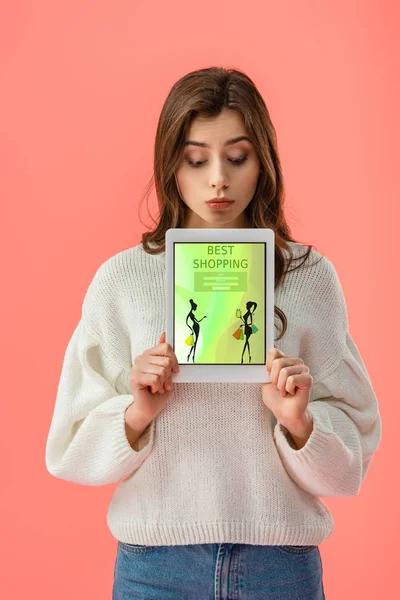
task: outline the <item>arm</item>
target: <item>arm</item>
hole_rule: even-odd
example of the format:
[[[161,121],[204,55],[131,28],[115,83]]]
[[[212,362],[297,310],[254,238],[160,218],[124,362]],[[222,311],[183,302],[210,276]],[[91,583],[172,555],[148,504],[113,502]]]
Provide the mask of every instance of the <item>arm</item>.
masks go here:
[[[130,445],[125,424],[125,412],[134,400],[132,394],[118,394],[117,384],[121,369],[105,354],[102,346],[81,320],[73,333],[66,350],[51,423],[46,446],[46,466],[50,474],[58,478],[87,485],[101,485],[117,482],[137,469],[151,452],[153,441],[153,427],[149,426],[141,438],[141,448],[136,450]],[[137,442],[144,423],[140,419],[134,432],[128,430],[131,441]]]
[[[337,497],[358,495],[374,454],[380,445],[382,426],[377,399],[366,369],[359,352],[349,332],[346,305],[342,289],[333,265],[328,261],[325,270],[318,279],[320,287],[314,286],[309,299],[309,324],[305,329],[303,358],[314,378],[307,410],[310,416],[301,423],[284,424],[277,422],[273,432],[280,457],[287,473],[298,485],[311,494],[318,496]]]
[[[355,358],[348,356],[340,361],[339,365],[328,375],[313,383],[312,396],[314,400],[310,401],[308,409],[313,421],[313,425],[310,435],[305,425],[303,430],[285,427],[278,422],[275,427],[274,434],[280,456],[289,476],[305,490],[317,496],[336,497],[358,495],[372,458],[380,443],[381,437],[381,420],[374,391]],[[296,444],[296,434],[301,447],[292,447],[286,436],[289,432]]]

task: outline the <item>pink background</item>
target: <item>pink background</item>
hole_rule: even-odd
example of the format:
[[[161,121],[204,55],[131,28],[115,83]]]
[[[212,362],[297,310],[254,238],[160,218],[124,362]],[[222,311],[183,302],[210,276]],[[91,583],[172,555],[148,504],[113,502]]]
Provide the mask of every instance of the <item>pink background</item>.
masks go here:
[[[321,545],[326,598],[344,600],[389,598],[398,579],[399,515],[398,509],[399,473],[398,293],[399,221],[399,88],[395,81],[399,71],[399,12],[395,2],[321,1],[260,1],[251,3],[246,15],[243,2],[161,3],[133,1],[11,1],[0,5],[0,128],[2,256],[2,402],[0,451],[2,483],[0,495],[2,595],[13,600],[26,599],[36,591],[42,599],[111,599],[116,543],[106,525],[106,510],[115,486],[86,487],[55,479],[46,472],[44,453],[65,347],[78,321],[84,293],[97,267],[110,256],[140,241],[140,234],[151,221],[141,197],[152,172],[153,145],[158,116],[172,83],[191,70],[216,65],[242,69],[254,80],[265,100],[276,128],[287,193],[286,212],[296,240],[315,244],[335,265],[345,290],[351,331],[372,379],[383,421],[383,438],[359,497],[323,499],[336,521],[333,535]],[[149,207],[156,216],[154,192]]]

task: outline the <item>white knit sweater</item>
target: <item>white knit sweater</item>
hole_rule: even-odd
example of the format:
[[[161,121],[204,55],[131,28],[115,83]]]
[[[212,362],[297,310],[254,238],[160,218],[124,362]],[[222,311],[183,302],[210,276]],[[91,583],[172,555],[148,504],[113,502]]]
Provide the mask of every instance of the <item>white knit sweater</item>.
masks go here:
[[[318,545],[333,532],[333,518],[318,496],[354,496],[358,494],[374,453],[381,441],[381,420],[376,396],[363,361],[349,332],[345,299],[337,273],[331,261],[313,249],[306,264],[286,276],[284,285],[275,290],[275,303],[288,317],[288,330],[275,345],[287,355],[303,359],[313,378],[309,410],[314,420],[314,428],[305,446],[297,451],[292,445],[286,430],[263,403],[260,383],[174,383],[172,396],[158,416],[148,426],[132,449],[125,435],[124,412],[133,400],[129,379],[134,356],[158,344],[161,333],[165,330],[165,253],[150,256],[139,244],[111,257],[98,268],[87,290],[82,307],[82,315],[67,345],[46,447],[46,467],[53,476],[85,485],[118,483],[108,509],[107,522],[113,537],[126,543],[152,545],[170,545],[226,542],[270,545]],[[301,244],[290,243],[296,255],[305,253],[306,247]],[[276,317],[275,339],[280,331],[280,320]]]

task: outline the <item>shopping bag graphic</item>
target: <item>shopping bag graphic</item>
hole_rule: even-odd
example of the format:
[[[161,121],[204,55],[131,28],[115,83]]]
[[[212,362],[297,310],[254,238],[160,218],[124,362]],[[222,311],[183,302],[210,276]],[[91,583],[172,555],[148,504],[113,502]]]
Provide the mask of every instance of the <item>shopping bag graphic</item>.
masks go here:
[[[239,327],[232,335],[238,340],[240,339],[240,336],[242,332],[242,328]]]
[[[237,308],[236,311],[236,318],[240,318],[242,315],[241,309],[239,308]]]
[[[252,324],[251,326],[253,334],[254,332],[255,334],[258,330],[258,329],[255,324]]]
[[[189,346],[193,346],[194,344],[194,337],[192,334],[190,335],[186,338],[185,343]]]
[[[244,338],[243,328],[240,328],[240,338],[238,339],[243,340]]]

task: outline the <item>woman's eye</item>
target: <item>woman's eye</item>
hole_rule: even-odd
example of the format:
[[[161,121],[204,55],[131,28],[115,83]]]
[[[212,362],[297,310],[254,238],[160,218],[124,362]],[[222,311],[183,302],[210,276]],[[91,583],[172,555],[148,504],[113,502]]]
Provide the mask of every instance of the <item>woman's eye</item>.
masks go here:
[[[194,167],[200,167],[203,163],[204,162],[198,161],[193,161],[187,160],[188,164]]]
[[[240,165],[246,161],[247,160],[247,156],[246,156],[239,159],[229,159],[231,163],[237,166]],[[206,161],[193,161],[187,160],[188,164],[196,168],[197,168],[203,165]]]
[[[232,159],[231,162],[236,165],[239,165],[243,163],[247,160],[247,156],[245,156],[239,159]]]

